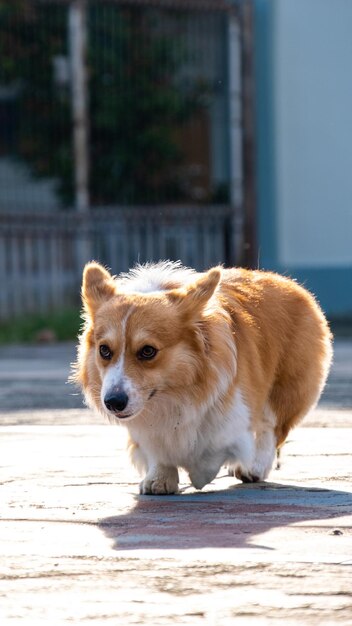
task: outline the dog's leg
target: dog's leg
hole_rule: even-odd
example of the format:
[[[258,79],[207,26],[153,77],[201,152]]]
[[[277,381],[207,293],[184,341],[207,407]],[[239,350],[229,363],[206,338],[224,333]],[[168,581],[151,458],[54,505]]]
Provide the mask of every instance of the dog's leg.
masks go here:
[[[256,454],[254,464],[249,468],[245,468],[240,465],[235,469],[235,474],[238,479],[245,483],[262,481],[266,479],[272,467],[275,456],[276,446],[276,439],[273,432],[268,431],[260,434],[257,439],[256,446]]]
[[[217,475],[226,458],[226,450],[219,450],[221,451],[203,453],[194,463],[186,468],[193,486],[197,489],[202,489],[205,485],[210,483]]]
[[[239,434],[237,434],[236,441],[229,448],[229,452],[226,465],[227,465],[228,475],[239,477],[237,472],[245,473],[246,469],[244,468],[251,468],[254,463],[256,451],[256,443],[253,432],[249,429],[245,429]]]
[[[140,484],[140,493],[146,495],[154,494],[155,495],[161,495],[177,493],[178,489],[179,475],[176,467],[157,464],[149,468],[147,475]]]
[[[237,478],[243,482],[255,482],[262,481],[266,479],[272,467],[275,456],[276,446],[275,426],[276,422],[276,417],[270,408],[266,407],[263,414],[263,418],[258,425],[256,434],[254,462],[248,466],[241,464],[235,469],[235,474]]]
[[[189,471],[189,476],[193,486],[197,489],[201,489],[207,484],[211,482],[216,476],[222,464],[222,461],[209,465],[201,462],[194,467]]]

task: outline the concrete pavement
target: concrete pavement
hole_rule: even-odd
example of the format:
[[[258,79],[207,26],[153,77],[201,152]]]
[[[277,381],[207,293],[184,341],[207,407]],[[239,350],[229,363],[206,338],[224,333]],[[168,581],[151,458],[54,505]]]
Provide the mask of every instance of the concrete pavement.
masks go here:
[[[335,364],[320,406],[290,436],[283,452],[281,468],[272,471],[269,482],[245,486],[222,473],[200,493],[189,487],[186,475],[182,475],[182,494],[162,497],[137,496],[139,478],[129,464],[124,449],[124,429],[108,425],[81,405],[81,400],[65,382],[75,348],[69,344],[51,347],[8,347],[0,349],[1,454],[0,473],[0,624],[9,624],[179,624],[277,624],[352,624],[352,538],[351,523],[352,501],[352,341],[336,342]]]

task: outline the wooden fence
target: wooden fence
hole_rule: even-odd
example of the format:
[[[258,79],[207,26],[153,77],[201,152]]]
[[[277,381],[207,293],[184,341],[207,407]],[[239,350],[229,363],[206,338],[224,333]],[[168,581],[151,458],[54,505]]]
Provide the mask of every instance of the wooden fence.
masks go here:
[[[0,318],[4,320],[14,316],[57,309],[64,309],[78,304],[82,269],[85,262],[91,259],[98,260],[110,268],[116,274],[127,270],[136,263],[162,259],[181,260],[184,264],[202,270],[218,263],[231,264],[235,261],[235,224],[230,207],[222,205],[201,207],[167,207],[120,208],[95,210],[86,215],[71,212],[47,214],[0,214]]]

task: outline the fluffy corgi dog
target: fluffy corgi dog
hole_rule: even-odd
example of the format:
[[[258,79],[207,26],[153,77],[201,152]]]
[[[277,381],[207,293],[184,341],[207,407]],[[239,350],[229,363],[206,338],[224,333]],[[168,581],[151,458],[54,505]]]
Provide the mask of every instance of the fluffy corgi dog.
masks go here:
[[[87,403],[128,429],[130,455],[133,463],[145,476],[140,485],[141,494],[165,494],[178,492],[178,467],[186,469],[195,488],[200,489],[213,480],[224,463],[243,482],[264,480],[271,469],[277,447],[282,445],[290,431],[317,402],[326,380],[332,356],[331,337],[325,317],[312,295],[293,281],[273,273],[216,267],[203,274],[183,267],[180,263],[164,262],[140,266],[116,278],[95,261],[84,268],[82,291],[85,325],[80,340],[74,378],[82,387]]]

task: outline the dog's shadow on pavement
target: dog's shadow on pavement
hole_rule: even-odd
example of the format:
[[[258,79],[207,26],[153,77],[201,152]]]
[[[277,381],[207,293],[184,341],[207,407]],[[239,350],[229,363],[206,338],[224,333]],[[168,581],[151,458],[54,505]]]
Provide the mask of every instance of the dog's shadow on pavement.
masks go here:
[[[168,496],[136,496],[136,502],[129,512],[100,520],[98,526],[113,543],[115,550],[156,549],[172,550],[202,548],[251,548],[273,549],[262,545],[255,544],[253,538],[274,528],[285,527],[301,522],[328,520],[350,514],[352,510],[352,494],[344,491],[270,483],[257,483],[253,485],[239,484],[222,491],[209,491]],[[324,531],[339,534],[343,531],[330,527]]]

